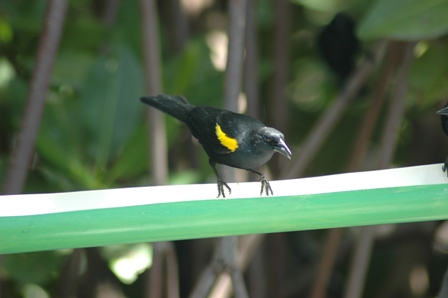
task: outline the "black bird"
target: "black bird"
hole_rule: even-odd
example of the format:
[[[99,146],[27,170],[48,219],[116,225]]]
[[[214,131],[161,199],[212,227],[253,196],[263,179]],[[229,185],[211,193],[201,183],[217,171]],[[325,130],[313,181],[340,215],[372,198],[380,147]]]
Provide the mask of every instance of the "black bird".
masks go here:
[[[273,194],[272,188],[264,175],[254,169],[259,167],[269,161],[276,151],[290,159],[291,152],[284,140],[284,135],[276,129],[267,126],[252,117],[213,107],[191,105],[184,97],[161,94],[155,97],[141,97],[141,101],[185,123],[190,129],[194,137],[199,140],[209,158],[209,162],[217,178],[218,196],[225,196],[224,185],[231,194],[230,186],[220,177],[216,168],[216,163],[247,170],[260,176],[261,186],[260,196],[265,191],[266,195]]]
[[[448,136],[448,104],[446,104],[444,108],[438,111],[436,113],[441,115],[441,122],[442,128],[446,135]],[[447,157],[442,168],[443,172],[447,171],[448,165],[448,157]],[[447,175],[448,177],[448,172]]]
[[[360,47],[359,42],[355,34],[355,22],[343,12],[336,14],[332,21],[323,29],[318,38],[318,45],[319,51],[324,60],[336,75],[338,80],[338,84],[341,88],[354,69],[357,55]]]

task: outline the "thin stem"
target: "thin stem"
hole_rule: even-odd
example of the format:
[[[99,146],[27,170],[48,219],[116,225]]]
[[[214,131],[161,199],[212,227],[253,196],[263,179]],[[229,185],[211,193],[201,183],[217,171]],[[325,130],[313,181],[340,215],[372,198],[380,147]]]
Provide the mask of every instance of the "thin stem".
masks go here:
[[[328,236],[325,243],[323,256],[320,262],[319,270],[316,279],[314,283],[312,292],[310,296],[312,298],[321,298],[326,297],[328,284],[333,270],[334,263],[336,259],[338,248],[342,233],[345,229],[339,228],[335,229],[330,229],[328,232]]]
[[[348,167],[348,171],[354,171],[361,170],[361,165],[365,156],[370,139],[386,96],[387,87],[395,71],[400,58],[403,52],[404,48],[402,43],[393,43],[391,48],[391,53],[385,64],[386,66],[376,89],[375,95],[371,105],[365,113],[364,121],[359,131],[356,144],[354,147],[353,153]]]
[[[169,44],[169,48],[172,53],[177,54],[183,50],[188,41],[189,33],[189,25],[186,14],[184,10],[180,0],[169,0],[160,2],[161,16],[161,22],[162,20],[165,36],[167,37]]]
[[[208,295],[217,277],[217,275],[215,271],[212,266],[213,265],[208,265],[203,271],[200,276],[192,292],[189,296],[189,298],[199,298],[208,297]]]
[[[105,8],[103,12],[103,20],[105,24],[108,28],[112,28],[114,25],[116,21],[117,13],[119,10],[120,2],[122,1],[118,0],[106,0],[104,6],[105,4]]]
[[[158,15],[155,0],[141,0],[142,14],[144,56],[146,81],[147,92],[151,95],[156,95],[162,93],[161,72],[161,67],[160,63],[161,59],[158,29]],[[167,150],[166,131],[164,119],[164,115],[155,109],[148,109],[147,115],[148,129],[149,136],[148,136],[150,152],[150,162],[151,176],[155,185],[166,184],[168,173]],[[160,244],[154,244],[154,250],[153,265],[149,273],[149,281],[146,290],[146,296],[154,298],[161,297],[163,292],[162,285],[164,252]],[[169,294],[176,293],[175,290]]]
[[[158,25],[157,10],[155,0],[141,0],[142,10],[143,35],[144,49],[144,55],[146,80],[147,91],[149,95],[156,95],[162,93],[160,55],[160,48],[158,30]],[[167,164],[167,156],[166,131],[163,114],[155,109],[148,109],[148,125],[150,156],[150,163],[151,175],[155,185],[165,184],[168,175]]]
[[[437,297],[437,298],[441,298],[448,297],[448,269],[447,269],[442,280],[442,283],[440,291]]]
[[[395,149],[403,116],[404,116],[404,103],[406,94],[408,90],[408,75],[414,58],[413,51],[415,43],[409,43],[406,48],[402,64],[397,75],[399,80],[393,100],[388,113],[381,143],[382,144],[379,156],[378,168],[381,169],[388,167],[392,160]]]
[[[12,152],[3,187],[3,194],[17,194],[22,192],[27,178],[29,166],[33,157],[35,142],[40,125],[45,105],[45,99],[50,81],[52,70],[59,46],[68,3],[68,0],[50,0],[47,4],[47,8],[35,66],[28,95],[20,130],[19,130],[15,147]]]
[[[381,41],[377,43],[373,52],[374,59],[366,59],[364,63],[356,69],[354,73],[349,78],[343,89],[334,103],[320,118],[315,126],[313,127],[304,143],[302,150],[294,156],[299,156],[290,163],[292,164],[281,176],[285,178],[299,177],[303,175],[307,167],[312,161],[327,138],[336,125],[351,102],[365,83],[374,67],[374,61],[378,56],[381,49],[386,43],[386,41]]]
[[[245,40],[246,52],[244,64],[244,88],[247,100],[247,114],[258,119],[259,115],[259,95],[258,72],[258,62],[259,56],[257,43],[257,39],[255,11],[255,0],[247,0],[247,10],[246,31]]]
[[[347,298],[354,298],[361,297],[364,286],[367,271],[373,247],[374,242],[375,226],[370,226],[363,228],[361,235],[356,246],[350,270],[350,274],[347,288],[344,297]]]
[[[402,51],[404,48],[401,43],[393,43],[392,52],[385,64],[384,72],[379,83],[373,100],[371,106],[367,109],[361,129],[359,131],[356,144],[348,166],[348,171],[353,171],[360,170],[361,164],[366,152],[373,130],[377,121],[380,110],[386,96],[387,87],[395,70]],[[328,232],[324,250],[324,254],[320,262],[318,275],[314,284],[311,297],[324,297],[328,284],[330,273],[332,272],[335,260],[335,253],[342,234],[343,229],[331,229]]]
[[[380,169],[388,167],[392,160],[396,145],[399,133],[399,129],[404,113],[404,101],[408,88],[408,77],[410,68],[414,59],[413,50],[416,43],[408,43],[402,62],[397,74],[398,81],[394,96],[388,112],[385,126],[383,132],[378,167]],[[344,298],[356,298],[361,297],[364,287],[365,280],[373,247],[376,228],[375,226],[369,226],[362,229],[361,236],[356,246],[345,294]]]
[[[273,51],[273,58],[274,68],[272,80],[271,107],[272,126],[281,131],[285,132],[287,122],[288,108],[286,94],[285,90],[288,82],[289,64],[289,43],[290,33],[291,5],[289,0],[278,0],[273,2],[274,7],[273,7],[275,17],[273,43],[272,41]]]
[[[229,17],[230,21],[229,32],[229,37],[228,56],[225,75],[224,102],[224,108],[233,111],[238,111],[238,106],[237,102],[238,96],[241,90],[243,69],[244,45],[244,37],[246,21],[245,22],[246,14],[246,9],[247,5],[246,0],[231,0],[229,3]]]

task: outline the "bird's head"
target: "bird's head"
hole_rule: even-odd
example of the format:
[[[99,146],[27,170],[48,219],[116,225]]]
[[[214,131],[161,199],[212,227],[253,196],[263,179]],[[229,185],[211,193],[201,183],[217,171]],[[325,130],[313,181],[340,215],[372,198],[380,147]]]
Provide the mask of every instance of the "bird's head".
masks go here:
[[[444,108],[436,112],[437,114],[441,115],[448,116],[448,103]]]
[[[261,139],[261,144],[267,149],[272,150],[281,154],[290,159],[292,154],[290,150],[284,140],[284,135],[279,131],[273,128],[269,127],[264,127],[258,131],[258,135]]]
[[[436,112],[437,114],[441,115],[441,123],[443,130],[448,137],[448,104],[446,104],[444,108]]]

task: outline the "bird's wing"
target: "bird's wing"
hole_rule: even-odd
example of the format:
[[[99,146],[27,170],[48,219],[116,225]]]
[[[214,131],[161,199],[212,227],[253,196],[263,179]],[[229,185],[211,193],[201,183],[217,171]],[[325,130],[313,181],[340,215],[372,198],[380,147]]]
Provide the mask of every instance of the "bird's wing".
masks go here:
[[[220,126],[221,128],[229,137],[241,139],[245,135],[247,131],[265,126],[265,125],[256,119],[247,115],[235,113],[229,111],[225,111],[218,115],[216,121]]]
[[[221,114],[229,113],[227,111],[212,107],[197,107],[189,112],[189,119],[187,123],[194,137],[197,138],[207,152],[211,152],[212,151],[218,154],[227,154],[233,152],[231,148],[226,141],[232,140],[227,138],[225,133],[221,128],[222,134],[217,129],[217,124],[220,128],[220,125],[217,121]],[[217,137],[221,136],[221,140]]]
[[[253,130],[258,129],[265,126],[264,124],[252,117],[242,114],[235,113],[228,111],[224,111],[217,116],[216,123],[216,133],[221,144],[222,145],[232,152],[243,146],[245,142],[246,144],[250,143],[250,134]]]

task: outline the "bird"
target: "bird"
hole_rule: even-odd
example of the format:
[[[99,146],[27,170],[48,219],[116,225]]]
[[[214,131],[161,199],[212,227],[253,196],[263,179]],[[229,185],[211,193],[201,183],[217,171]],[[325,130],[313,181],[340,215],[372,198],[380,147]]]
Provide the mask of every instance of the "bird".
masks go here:
[[[218,197],[225,197],[224,186],[231,195],[231,189],[228,185],[220,176],[216,168],[216,164],[221,164],[236,168],[243,169],[259,175],[261,184],[260,197],[264,190],[267,196],[274,195],[271,186],[265,175],[255,170],[269,161],[275,152],[279,153],[291,160],[292,152],[287,145],[283,134],[274,128],[268,127],[258,120],[250,116],[210,106],[196,106],[191,104],[182,96],[174,96],[163,94],[155,96],[140,97],[142,102],[165,113],[186,124],[195,138],[199,141],[209,158],[209,163],[213,170],[217,179]]]
[[[339,87],[342,87],[354,69],[357,55],[359,51],[360,45],[359,41],[356,36],[355,31],[356,27],[354,21],[349,16],[342,12],[339,12],[333,19],[322,31],[319,36],[317,41],[318,49],[324,61],[336,75]]]
[[[437,114],[441,115],[441,125],[443,130],[448,137],[448,103],[447,103],[444,108],[436,112]],[[443,172],[446,172],[448,168],[448,157],[447,157],[442,167]],[[448,171],[447,173],[447,178],[448,176]]]

